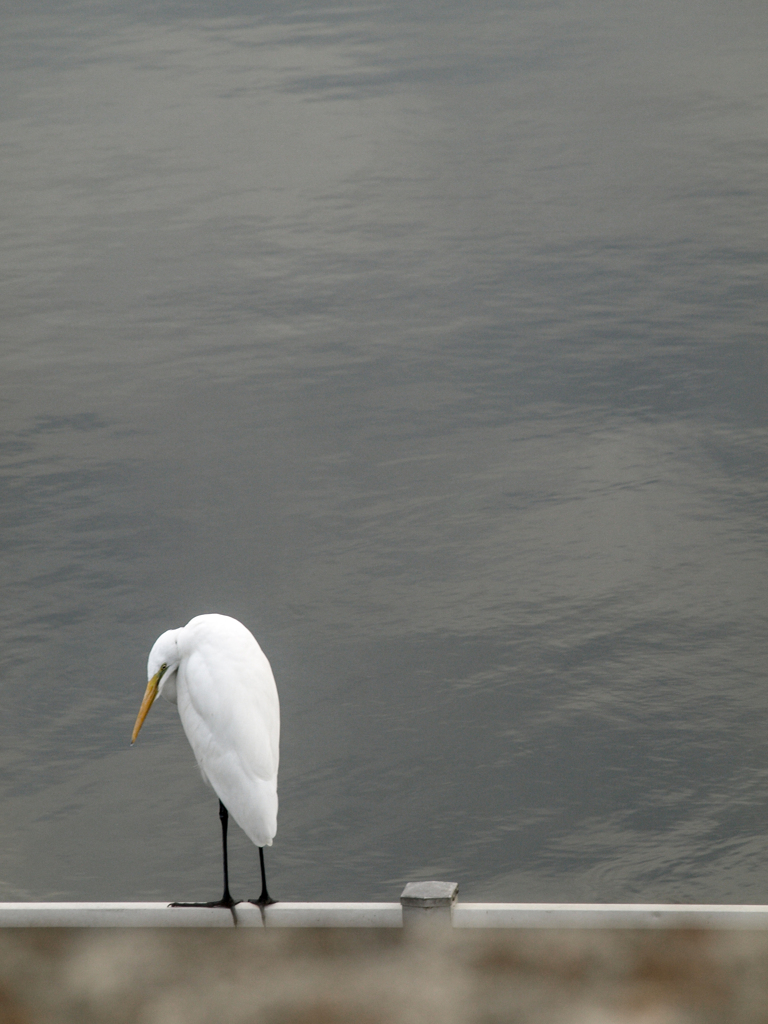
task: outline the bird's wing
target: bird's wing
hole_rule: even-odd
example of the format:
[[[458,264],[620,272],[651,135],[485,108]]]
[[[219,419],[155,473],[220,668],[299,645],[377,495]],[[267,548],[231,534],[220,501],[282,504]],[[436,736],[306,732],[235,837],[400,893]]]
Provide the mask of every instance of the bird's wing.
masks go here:
[[[226,651],[209,652],[199,649],[187,658],[179,684],[179,710],[184,728],[199,763],[216,787],[212,773],[216,763],[231,762],[234,758],[243,774],[266,781],[274,779],[277,773],[279,754],[279,706],[273,677],[266,658],[243,658]]]

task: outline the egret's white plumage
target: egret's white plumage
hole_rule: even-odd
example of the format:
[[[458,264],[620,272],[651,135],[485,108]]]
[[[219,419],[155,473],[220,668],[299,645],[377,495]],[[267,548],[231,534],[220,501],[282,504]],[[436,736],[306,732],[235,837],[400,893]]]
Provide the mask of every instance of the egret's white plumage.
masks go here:
[[[133,731],[133,743],[155,697],[160,694],[177,705],[183,727],[204,778],[249,838],[259,847],[271,845],[277,826],[277,782],[280,720],[278,695],[269,663],[251,632],[236,619],[216,613],[194,617],[186,626],[163,633],[154,644],[148,658],[149,684]]]

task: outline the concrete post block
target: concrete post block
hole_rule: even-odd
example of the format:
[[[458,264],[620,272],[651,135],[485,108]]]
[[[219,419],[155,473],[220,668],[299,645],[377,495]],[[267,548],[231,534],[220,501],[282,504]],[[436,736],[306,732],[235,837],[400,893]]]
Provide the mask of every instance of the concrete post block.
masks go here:
[[[456,902],[459,888],[458,883],[438,881],[410,882],[405,887],[400,898],[404,926],[425,923],[443,925],[451,925],[453,907]]]

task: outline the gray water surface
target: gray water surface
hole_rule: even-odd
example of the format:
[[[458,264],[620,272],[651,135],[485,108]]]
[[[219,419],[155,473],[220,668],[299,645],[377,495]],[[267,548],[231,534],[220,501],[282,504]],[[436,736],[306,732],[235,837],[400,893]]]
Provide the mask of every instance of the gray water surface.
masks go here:
[[[231,613],[251,627],[274,666],[283,708],[279,832],[268,858],[271,890],[282,899],[396,899],[404,880],[456,879],[466,900],[766,902],[768,878],[765,650],[768,205],[765,60],[768,18],[761,3],[702,0],[383,3],[111,3],[38,0],[4,16],[2,59],[4,182],[3,501],[0,759],[0,899],[210,899],[220,891],[217,802],[201,782],[173,707],[155,706],[134,749],[127,745],[145,683],[146,654],[157,635],[205,610]],[[231,881],[238,897],[257,894],[255,849],[235,829]]]

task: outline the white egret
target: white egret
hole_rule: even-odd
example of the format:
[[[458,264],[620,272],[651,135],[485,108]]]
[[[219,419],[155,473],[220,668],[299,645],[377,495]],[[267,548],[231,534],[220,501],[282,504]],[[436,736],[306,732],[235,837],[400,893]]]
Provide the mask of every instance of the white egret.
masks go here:
[[[133,731],[131,743],[135,741],[150,708],[158,693],[177,705],[181,721],[203,777],[218,795],[223,847],[224,891],[221,900],[202,904],[172,904],[176,906],[234,906],[236,902],[230,895],[228,878],[227,831],[229,812],[259,850],[262,887],[260,898],[249,901],[263,907],[274,902],[267,892],[263,847],[272,845],[277,825],[277,782],[280,718],[278,696],[270,664],[250,631],[236,619],[216,613],[194,617],[186,626],[163,633],[154,644],[148,657],[148,683]]]

